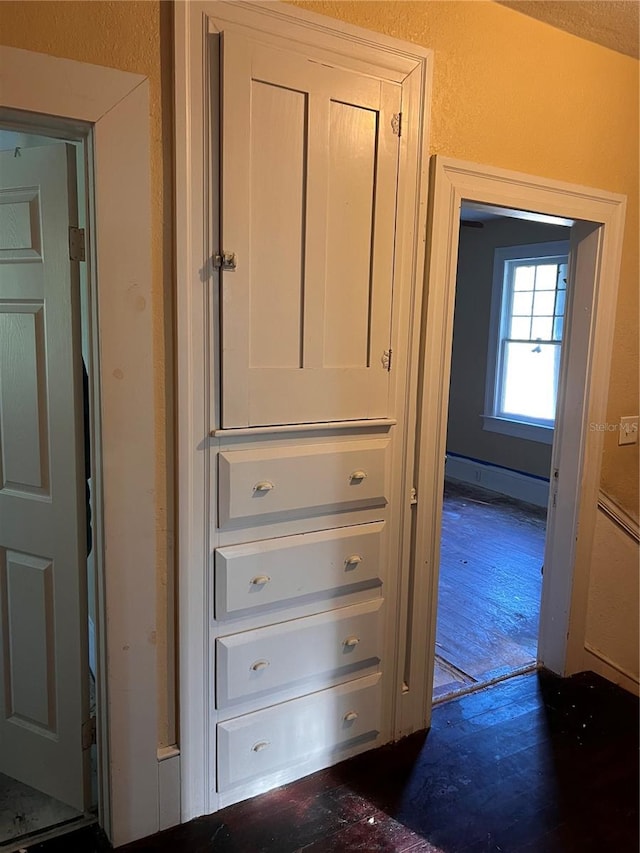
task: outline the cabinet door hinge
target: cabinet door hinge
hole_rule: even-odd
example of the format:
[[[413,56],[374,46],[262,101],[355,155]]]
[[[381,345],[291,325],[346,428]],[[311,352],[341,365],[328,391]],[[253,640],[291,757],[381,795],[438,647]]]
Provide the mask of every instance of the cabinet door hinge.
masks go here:
[[[417,492],[416,486],[411,488],[410,497],[410,505],[413,506],[417,505],[418,501]]]
[[[391,369],[392,355],[392,350],[390,347],[388,350],[384,350],[381,359],[381,363],[384,369],[388,371],[392,370]]]
[[[391,126],[394,134],[400,137],[402,130],[402,120],[403,114],[401,112],[393,114],[391,121]]]
[[[77,227],[69,227],[69,257],[71,261],[85,261],[85,230]]]
[[[82,724],[82,749],[84,750],[88,749],[97,742],[96,716],[92,716]]]
[[[553,475],[551,480],[552,498],[552,507],[555,508],[557,504],[558,483],[559,479],[559,469],[555,468],[553,470]]]

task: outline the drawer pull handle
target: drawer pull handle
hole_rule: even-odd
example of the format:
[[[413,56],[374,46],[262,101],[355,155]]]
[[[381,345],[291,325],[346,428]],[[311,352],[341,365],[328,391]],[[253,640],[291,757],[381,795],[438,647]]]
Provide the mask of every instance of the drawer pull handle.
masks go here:
[[[269,481],[261,481],[256,483],[253,488],[254,492],[265,493],[270,491],[274,488],[274,484]]]
[[[364,470],[356,470],[350,474],[350,479],[352,482],[357,481],[359,482],[367,478],[367,474]]]
[[[344,715],[343,720],[346,722],[351,722],[357,719],[359,715],[356,711],[350,710]]]
[[[353,648],[359,644],[360,638],[354,635],[348,637],[343,641],[343,645],[348,648]]]
[[[255,662],[251,665],[251,670],[257,672],[266,669],[270,665],[269,661],[263,659]]]
[[[267,584],[271,580],[270,576],[264,575],[260,575],[251,579],[250,583],[255,586],[259,586]]]
[[[360,555],[355,554],[350,556],[345,560],[345,564],[347,569],[354,568],[363,561]]]
[[[260,741],[262,742],[258,742],[252,747],[252,751],[256,752],[256,753],[261,751],[265,749],[270,745],[268,741]]]

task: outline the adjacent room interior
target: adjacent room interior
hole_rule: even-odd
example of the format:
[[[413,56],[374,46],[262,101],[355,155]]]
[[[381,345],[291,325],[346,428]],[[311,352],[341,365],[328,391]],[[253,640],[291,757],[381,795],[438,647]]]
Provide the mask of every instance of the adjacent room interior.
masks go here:
[[[443,700],[530,669],[536,665],[547,503],[566,298],[569,226],[539,221],[530,214],[468,203],[461,210],[448,423],[433,699]]]

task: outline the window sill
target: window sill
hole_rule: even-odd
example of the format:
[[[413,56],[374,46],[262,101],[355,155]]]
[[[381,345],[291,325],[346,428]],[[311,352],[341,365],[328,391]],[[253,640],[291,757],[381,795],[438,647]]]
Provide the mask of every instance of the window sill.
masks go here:
[[[515,437],[546,444],[552,444],[554,435],[554,427],[518,421],[487,415],[483,415],[483,429],[494,432]]]

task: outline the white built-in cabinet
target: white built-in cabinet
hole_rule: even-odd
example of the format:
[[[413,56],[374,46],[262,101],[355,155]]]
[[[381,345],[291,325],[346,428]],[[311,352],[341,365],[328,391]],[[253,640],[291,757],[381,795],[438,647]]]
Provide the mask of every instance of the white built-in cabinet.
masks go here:
[[[194,768],[205,755],[206,793],[185,814],[214,810],[386,742],[394,736],[394,710],[402,690],[401,544],[410,524],[411,473],[405,462],[412,452],[406,426],[416,402],[409,399],[409,369],[419,346],[410,321],[423,256],[418,224],[424,221],[424,128],[421,107],[425,94],[425,61],[404,54],[395,42],[384,51],[345,32],[339,35],[277,6],[239,3],[191,3],[189,15],[194,30],[205,20],[202,134],[205,263],[198,263],[197,287],[205,287],[202,313],[191,313],[186,339],[191,381],[190,422],[194,424],[191,467],[199,471],[200,453],[208,460],[201,483],[204,507],[206,552],[203,706],[207,709],[203,739],[184,726],[183,767]],[[194,659],[183,656],[184,720],[198,720]],[[190,574],[183,588],[190,620],[199,613]],[[183,514],[183,530],[198,530],[198,516]],[[197,436],[198,417],[207,419],[207,437]],[[194,59],[189,86],[200,86]],[[197,206],[199,188],[187,187]]]
[[[312,61],[297,49],[265,45],[251,33],[224,31],[220,47],[220,235],[221,426],[213,486],[217,486],[216,548],[212,560],[212,684],[215,690],[218,754],[215,772],[218,793],[232,800],[277,783],[280,775],[319,759],[379,743],[384,728],[381,697],[388,663],[384,650],[385,586],[389,566],[385,543],[389,501],[390,379],[395,232],[401,86],[352,70]],[[311,435],[294,427],[323,424]]]

